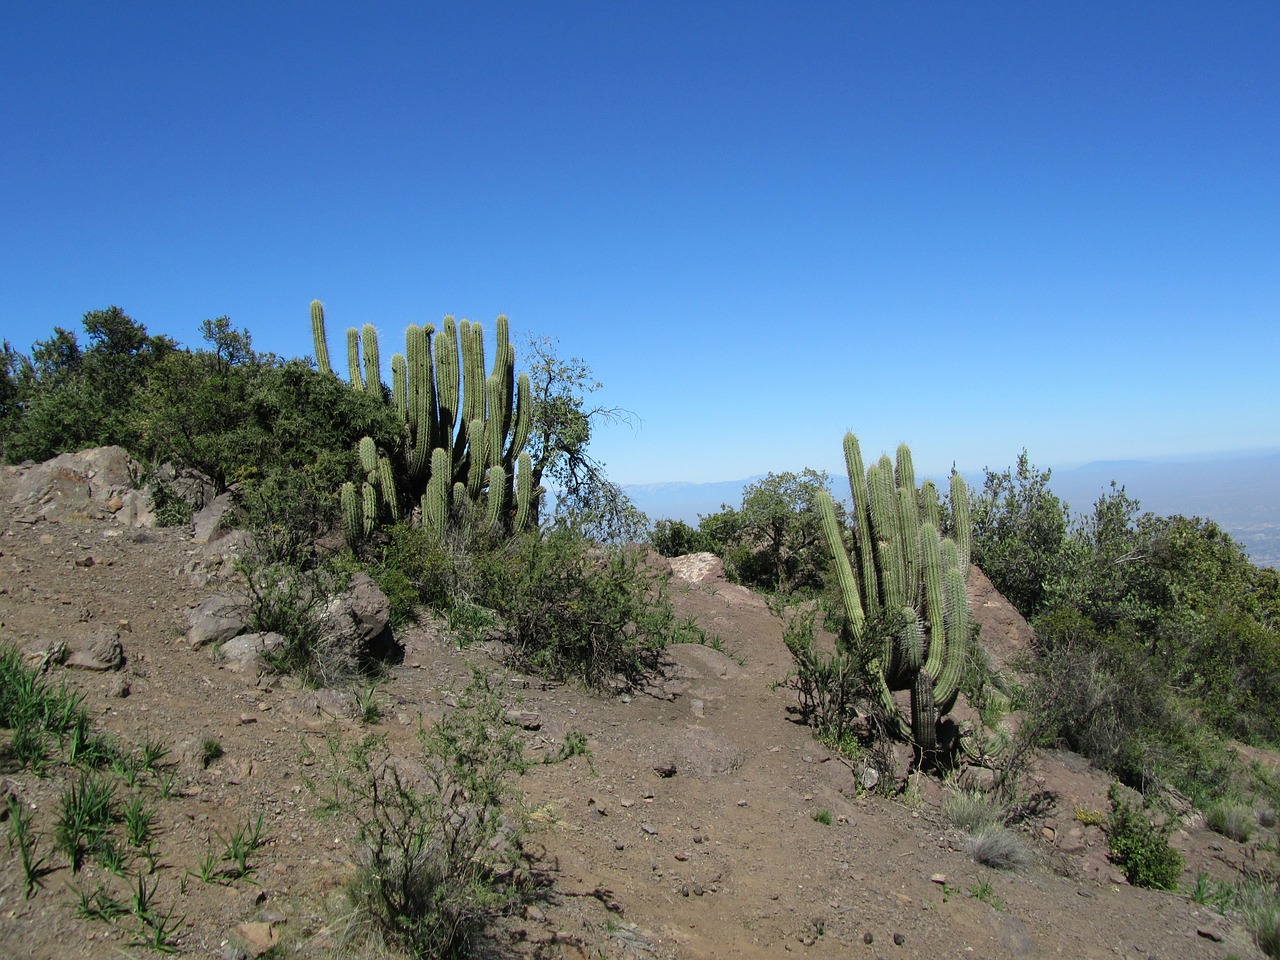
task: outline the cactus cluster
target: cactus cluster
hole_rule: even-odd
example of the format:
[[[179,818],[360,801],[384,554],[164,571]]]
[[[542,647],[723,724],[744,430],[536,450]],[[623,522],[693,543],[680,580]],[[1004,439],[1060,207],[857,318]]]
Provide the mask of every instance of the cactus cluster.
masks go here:
[[[970,628],[965,583],[969,565],[970,535],[967,488],[956,473],[951,480],[951,532],[943,537],[943,511],[936,485],[927,481],[917,489],[909,447],[898,447],[896,463],[886,455],[865,470],[858,440],[851,432],[845,436],[844,449],[852,496],[851,530],[838,521],[832,497],[824,492],[817,499],[824,536],[831,551],[848,625],[842,643],[849,649],[869,649],[866,666],[882,711],[890,720],[897,735],[914,742],[927,759],[937,752],[937,720],[953,707],[964,668]],[[910,718],[900,711],[892,693],[904,690],[910,693]]]
[[[528,376],[515,376],[515,358],[506,317],[497,317],[495,354],[491,371],[486,377],[482,325],[446,316],[438,333],[433,324],[411,325],[406,332],[406,350],[391,357],[392,383],[389,401],[400,414],[403,430],[401,453],[396,463],[367,436],[357,445],[364,481],[344,483],[340,495],[345,530],[352,543],[370,534],[381,518],[396,520],[408,513],[442,534],[453,519],[483,523],[498,532],[521,531],[529,525],[536,496],[527,445],[532,409]],[[388,397],[381,379],[378,335],[373,325],[347,331],[348,365],[351,387],[384,399]],[[317,363],[321,372],[330,373],[323,305],[313,300],[311,316]]]

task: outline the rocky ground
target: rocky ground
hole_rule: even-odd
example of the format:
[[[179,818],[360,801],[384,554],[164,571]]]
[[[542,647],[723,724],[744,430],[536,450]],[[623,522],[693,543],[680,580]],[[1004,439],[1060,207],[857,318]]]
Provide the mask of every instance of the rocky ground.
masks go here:
[[[525,846],[549,886],[545,900],[503,924],[491,946],[495,956],[569,958],[971,957],[1214,958],[1261,956],[1244,932],[1187,896],[1131,888],[1109,862],[1100,828],[1076,822],[1076,808],[1105,811],[1108,780],[1071,754],[1040,757],[1031,785],[1046,801],[1019,829],[1034,853],[1033,865],[1009,874],[976,865],[941,814],[942,784],[914,777],[901,799],[889,800],[860,789],[851,766],[819,745],[793,716],[794,692],[778,685],[791,665],[779,623],[761,598],[718,577],[714,567],[678,561],[669,586],[676,608],[722,640],[722,650],[692,644],[671,648],[662,677],[648,692],[608,697],[512,674],[505,692],[531,759],[554,754],[570,732],[584,734],[591,756],[531,767],[518,784],[536,821]],[[229,562],[239,540],[181,528],[147,529],[141,506],[73,470],[35,498],[20,469],[0,476],[0,639],[35,653],[63,640],[73,653],[117,637],[124,659],[120,670],[50,665],[50,677],[81,691],[98,725],[130,746],[160,740],[171,750],[160,775],[138,785],[157,812],[158,857],[153,898],[174,920],[180,956],[332,956],[354,856],[349,824],[318,817],[303,780],[315,776],[326,738],[385,733],[395,750],[411,756],[418,724],[443,716],[474,668],[505,673],[490,652],[457,650],[432,623],[398,632],[405,654],[378,685],[383,718],[371,726],[349,716],[352,698],[221,663],[183,638],[192,608],[236,579]],[[56,853],[40,890],[26,900],[17,854],[0,849],[0,955],[18,958],[146,956],[128,917],[113,923],[77,917],[78,891],[122,890],[121,881],[92,863],[75,875]],[[1225,881],[1271,857],[1258,844],[1276,842],[1273,829],[1244,847],[1188,818],[1173,840],[1188,858],[1186,884],[1202,871]],[[220,885],[195,877],[206,851],[261,814],[267,840],[251,857],[252,877]],[[42,779],[27,772],[0,774],[0,789],[26,805],[48,850],[67,773],[55,766]],[[977,575],[970,600],[994,648],[1014,649],[1026,631]],[[205,765],[204,742],[217,741],[222,755]]]

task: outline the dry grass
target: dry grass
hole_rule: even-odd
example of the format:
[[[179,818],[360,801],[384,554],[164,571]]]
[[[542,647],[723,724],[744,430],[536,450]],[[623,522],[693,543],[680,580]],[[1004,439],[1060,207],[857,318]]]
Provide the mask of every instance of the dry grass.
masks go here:
[[[1031,851],[1017,834],[1005,827],[998,825],[989,825],[970,833],[966,842],[966,850],[977,863],[999,870],[1015,870],[1029,865],[1033,859]]]

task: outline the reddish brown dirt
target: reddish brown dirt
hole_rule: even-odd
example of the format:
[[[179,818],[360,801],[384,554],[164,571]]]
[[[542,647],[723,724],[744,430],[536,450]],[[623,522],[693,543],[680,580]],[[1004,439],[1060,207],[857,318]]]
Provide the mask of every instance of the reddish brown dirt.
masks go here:
[[[818,744],[789,714],[795,694],[776,685],[790,669],[779,622],[758,597],[728,584],[692,585],[671,581],[676,608],[723,640],[725,654],[699,645],[672,648],[660,694],[609,698],[516,676],[507,692],[512,705],[541,714],[541,730],[523,734],[532,759],[555,750],[569,731],[585,733],[592,757],[533,767],[518,783],[538,821],[527,843],[552,885],[547,902],[501,927],[497,953],[525,957],[772,958],[783,956],[893,958],[1120,957],[1213,958],[1261,956],[1244,934],[1185,896],[1130,888],[1108,862],[1100,830],[1074,822],[1076,807],[1105,810],[1107,779],[1071,755],[1043,758],[1036,783],[1054,802],[1023,830],[1037,863],[1015,874],[977,867],[940,814],[941,785],[921,777],[911,803],[858,793],[850,767]],[[116,676],[53,668],[52,676],[81,690],[96,721],[128,745],[157,737],[172,747],[175,796],[154,799],[160,831],[156,897],[181,920],[177,941],[182,956],[232,956],[237,925],[265,921],[287,956],[326,957],[333,952],[332,926],[353,861],[348,824],[316,818],[302,780],[317,768],[305,755],[332,734],[360,736],[371,728],[328,716],[314,697],[291,680],[232,674],[182,640],[187,610],[233,576],[214,546],[196,547],[185,530],[130,531],[111,520],[86,517],[17,523],[0,477],[0,639],[24,646],[81,635],[97,626],[121,624],[130,696],[109,697]],[[0,957],[99,958],[148,955],[127,919],[113,924],[77,918],[75,892],[118,882],[94,865],[75,876],[59,855],[33,898],[24,899],[17,857],[0,847]],[[430,624],[401,632],[406,657],[379,686],[387,714],[378,726],[399,752],[412,752],[417,723],[442,715],[449,692],[463,686],[473,664],[497,673],[501,665],[480,651],[459,652]],[[254,881],[211,886],[190,875],[211,842],[262,811],[269,841],[254,857]],[[1189,857],[1188,884],[1201,869],[1228,880],[1244,862],[1268,856],[1191,825],[1174,836]],[[43,780],[26,772],[6,775],[4,788],[29,806],[48,850],[67,773],[55,767]],[[184,746],[212,737],[225,754],[206,769],[184,756]],[[988,881],[1000,910],[970,895]],[[831,813],[830,827],[814,819],[822,809]]]

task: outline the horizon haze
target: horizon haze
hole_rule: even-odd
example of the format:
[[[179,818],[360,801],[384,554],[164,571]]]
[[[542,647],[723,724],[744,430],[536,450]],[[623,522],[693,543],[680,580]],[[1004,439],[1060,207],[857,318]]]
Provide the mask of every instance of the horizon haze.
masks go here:
[[[1051,468],[1050,490],[1069,506],[1073,517],[1089,511],[1099,496],[1108,491],[1113,480],[1140,503],[1140,510],[1163,516],[1180,515],[1212,520],[1233,537],[1258,566],[1280,567],[1280,450],[1215,457],[1187,457],[1158,461],[1099,461],[1063,469]],[[623,484],[625,491],[650,520],[677,519],[696,527],[700,516],[720,511],[722,505],[740,507],[743,487],[763,478],[764,474],[744,479],[705,483]],[[843,467],[828,470],[833,494],[848,501],[847,476]],[[961,473],[973,489],[980,491],[986,472]],[[927,472],[919,473],[919,479],[933,479],[944,490],[946,475]],[[996,473],[1016,463],[1016,454],[1010,464],[991,467]],[[1047,467],[1031,458],[1033,465],[1042,470]]]

